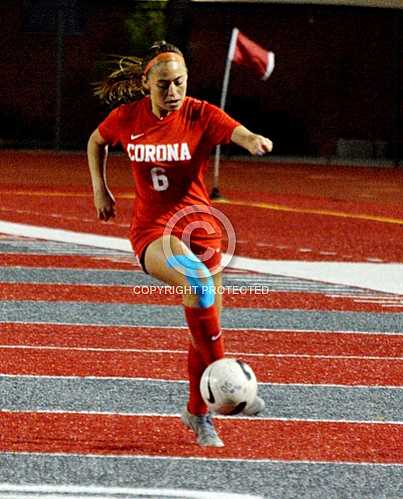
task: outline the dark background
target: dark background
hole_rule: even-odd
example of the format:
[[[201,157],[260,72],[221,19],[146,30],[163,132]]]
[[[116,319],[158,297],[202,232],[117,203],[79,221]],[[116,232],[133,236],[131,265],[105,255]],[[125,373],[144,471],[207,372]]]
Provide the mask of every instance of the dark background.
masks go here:
[[[0,146],[71,149],[84,149],[89,134],[109,111],[92,96],[91,83],[98,80],[105,70],[104,60],[108,54],[141,54],[154,39],[156,32],[150,19],[150,9],[164,16],[166,39],[177,44],[186,53],[189,69],[189,94],[219,104],[225,63],[231,31],[234,27],[276,54],[276,68],[266,83],[233,64],[226,110],[249,128],[272,138],[276,145],[275,154],[302,156],[344,156],[398,160],[403,140],[401,121],[403,113],[403,47],[402,10],[354,7],[255,3],[207,3],[182,0],[165,2],[50,0],[11,1],[1,0],[0,7]],[[135,43],[126,22],[131,18],[142,31]]]

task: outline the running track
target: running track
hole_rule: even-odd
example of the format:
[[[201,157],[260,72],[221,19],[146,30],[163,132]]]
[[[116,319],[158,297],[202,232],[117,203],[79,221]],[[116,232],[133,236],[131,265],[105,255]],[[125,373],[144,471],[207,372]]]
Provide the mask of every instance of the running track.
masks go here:
[[[259,388],[268,408],[260,418],[217,418],[217,425],[226,444],[223,449],[201,449],[194,445],[192,435],[179,423],[179,413],[186,400],[186,360],[187,332],[177,296],[134,293],[136,285],[146,289],[157,284],[142,273],[130,255],[120,252],[4,235],[0,238],[0,292],[1,308],[0,379],[1,409],[0,474],[3,490],[38,485],[181,489],[246,493],[269,497],[402,498],[403,444],[403,374],[403,296],[282,276],[264,275],[228,270],[225,275],[225,307],[222,319],[227,352],[250,363],[261,382]],[[343,190],[339,203],[305,190],[306,195],[281,192],[281,182],[273,186],[271,196],[255,187],[254,200],[263,203],[282,203],[283,210],[265,211],[266,222],[258,206],[247,208],[256,215],[255,229],[243,221],[245,209],[221,205],[238,224],[241,236],[237,251],[245,256],[322,261],[375,261],[401,263],[401,226],[386,219],[399,220],[403,216],[393,195],[380,202],[356,201],[354,169],[346,171],[354,202]],[[121,193],[121,220],[111,226],[94,222],[88,192],[74,184],[81,174],[76,168],[67,189],[72,195],[66,199],[58,193],[69,177],[65,157],[48,158],[40,155],[22,155],[21,173],[28,159],[36,165],[38,174],[34,181],[22,175],[18,182],[6,168],[2,183],[1,220],[89,232],[90,221],[93,232],[123,237],[128,224],[124,220],[130,201],[119,188],[124,176],[119,166],[113,175]],[[366,177],[374,180],[374,200],[380,184],[397,186],[394,176],[375,168]],[[269,294],[239,294],[230,290],[246,284],[269,287]],[[270,224],[271,236],[263,246],[252,245],[263,224]],[[327,169],[305,167],[310,176],[332,175]],[[234,196],[244,201],[251,196],[232,183]],[[358,215],[365,210],[366,219],[324,214],[328,211]],[[57,177],[48,169],[52,158],[57,166]],[[15,154],[6,163],[14,169]],[[291,202],[299,211],[286,211]],[[297,181],[300,167],[293,167]],[[40,178],[47,170],[49,179]]]

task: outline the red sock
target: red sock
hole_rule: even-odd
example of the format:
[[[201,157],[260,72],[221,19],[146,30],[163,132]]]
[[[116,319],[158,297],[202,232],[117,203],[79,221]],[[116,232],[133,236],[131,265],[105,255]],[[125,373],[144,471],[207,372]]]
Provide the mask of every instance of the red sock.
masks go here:
[[[213,305],[207,308],[189,307],[185,306],[185,315],[193,340],[194,346],[201,356],[206,366],[214,361],[224,357],[224,345],[219,322],[216,306]]]
[[[199,352],[190,343],[188,353],[188,364],[189,386],[189,399],[187,407],[190,413],[196,415],[202,415],[207,413],[207,407],[202,398],[200,391],[200,380],[206,366]]]
[[[191,414],[200,415],[207,413],[207,407],[202,398],[200,392],[200,380],[205,369],[208,365],[214,361],[224,357],[224,348],[217,311],[215,305],[208,308],[185,307],[185,314],[192,338],[193,342],[189,347],[188,358],[189,390],[189,396],[188,409]]]

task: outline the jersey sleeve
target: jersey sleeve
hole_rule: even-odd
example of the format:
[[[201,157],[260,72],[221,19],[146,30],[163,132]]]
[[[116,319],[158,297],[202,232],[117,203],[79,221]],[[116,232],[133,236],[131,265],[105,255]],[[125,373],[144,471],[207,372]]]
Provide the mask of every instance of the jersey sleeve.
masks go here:
[[[227,144],[230,142],[233,131],[240,123],[232,118],[221,109],[214,105],[206,102],[203,111],[205,133],[213,146],[220,144]]]
[[[120,108],[116,108],[111,111],[109,115],[104,119],[98,127],[98,129],[103,139],[108,143],[115,146],[119,141],[120,117]]]

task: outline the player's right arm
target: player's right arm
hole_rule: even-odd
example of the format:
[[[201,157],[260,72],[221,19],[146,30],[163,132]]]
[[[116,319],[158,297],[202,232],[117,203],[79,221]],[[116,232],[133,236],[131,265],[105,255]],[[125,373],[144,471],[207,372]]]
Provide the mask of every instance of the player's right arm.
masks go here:
[[[87,158],[91,177],[94,199],[94,203],[97,213],[99,219],[106,221],[115,216],[115,206],[116,202],[113,195],[109,189],[107,183],[106,172],[106,168],[108,152],[108,145],[101,135],[97,128],[91,135],[88,141],[87,148]]]

